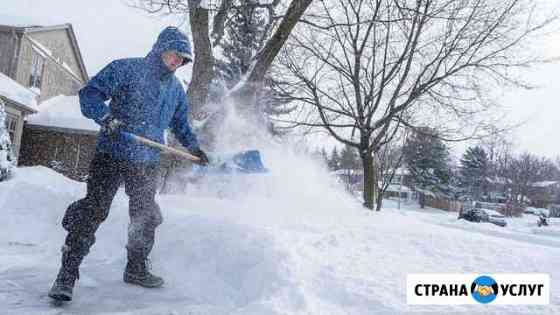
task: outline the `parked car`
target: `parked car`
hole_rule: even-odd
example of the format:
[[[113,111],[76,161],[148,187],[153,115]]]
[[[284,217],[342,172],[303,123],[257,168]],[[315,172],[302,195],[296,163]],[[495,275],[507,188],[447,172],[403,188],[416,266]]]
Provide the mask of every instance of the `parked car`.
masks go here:
[[[464,219],[468,221],[478,223],[483,222],[487,222],[503,227],[507,225],[507,223],[504,219],[504,216],[497,211],[477,208],[472,208],[459,212],[458,219]]]
[[[524,212],[524,213],[529,214],[535,215],[541,217],[539,216],[544,216],[549,217],[550,215],[550,210],[542,208],[529,207],[528,206]]]

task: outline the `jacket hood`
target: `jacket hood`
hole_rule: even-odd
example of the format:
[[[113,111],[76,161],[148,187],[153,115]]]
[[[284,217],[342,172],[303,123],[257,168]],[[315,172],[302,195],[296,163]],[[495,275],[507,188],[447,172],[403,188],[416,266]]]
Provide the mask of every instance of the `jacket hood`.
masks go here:
[[[192,53],[191,44],[186,34],[185,34],[176,27],[167,27],[161,32],[147,57],[149,62],[158,68],[160,68],[163,73],[168,72],[161,58],[163,52],[171,50],[175,51],[185,59],[185,63],[193,60]]]
[[[152,49],[152,50],[160,55],[165,51],[169,50],[173,50],[177,52],[184,57],[192,61],[192,53],[191,44],[186,34],[185,34],[180,30],[176,27],[167,27],[160,33],[157,40]]]

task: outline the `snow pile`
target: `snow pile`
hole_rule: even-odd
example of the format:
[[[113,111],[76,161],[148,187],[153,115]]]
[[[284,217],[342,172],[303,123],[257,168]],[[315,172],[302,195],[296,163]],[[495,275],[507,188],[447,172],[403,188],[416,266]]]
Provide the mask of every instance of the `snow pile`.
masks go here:
[[[245,123],[230,117],[227,137],[232,137],[230,151],[258,148],[270,173],[266,174],[207,179],[195,187],[191,185],[185,195],[158,195],[165,221],[159,229],[152,257],[154,272],[166,278],[165,288],[152,290],[126,285],[121,279],[125,261],[126,230],[128,222],[128,201],[122,188],[117,195],[108,219],[97,232],[97,243],[83,263],[74,301],[62,310],[51,306],[46,294],[56,274],[60,259],[59,249],[65,235],[60,224],[66,206],[85,193],[85,184],[75,183],[45,168],[22,168],[11,182],[0,183],[0,204],[6,223],[0,232],[0,302],[7,313],[36,314],[82,313],[91,314],[382,314],[413,313],[560,314],[560,287],[553,284],[560,281],[560,271],[557,267],[560,251],[559,236],[534,234],[530,238],[527,232],[534,226],[510,230],[489,224],[476,224],[456,219],[456,214],[432,210],[421,210],[406,203],[400,211],[389,201],[381,213],[364,210],[357,201],[333,184],[333,176],[310,159],[283,145],[245,133],[234,135],[234,131]],[[453,273],[537,272],[550,274],[552,281],[551,306],[532,306],[466,305],[462,306],[411,306],[406,304],[406,274],[426,272]]]
[[[166,287],[156,290],[148,290],[124,284],[120,278],[125,262],[126,229],[128,221],[126,196],[121,189],[116,198],[109,218],[98,231],[96,244],[84,262],[74,301],[61,312],[96,314],[388,314],[415,312],[423,313],[556,314],[560,311],[560,289],[553,285],[550,306],[509,306],[487,305],[453,306],[406,306],[405,278],[408,273],[435,272],[479,273],[492,272],[550,272],[553,284],[560,280],[560,272],[556,266],[560,253],[559,235],[555,244],[551,235],[524,237],[526,232],[457,220],[454,214],[408,206],[406,210],[387,208],[378,213],[362,210],[356,205],[324,195],[328,202],[306,198],[305,192],[266,198],[257,195],[223,199],[181,195],[159,196],[159,202],[164,212],[165,221],[158,231],[156,246],[152,254],[154,272],[166,278]],[[0,300],[6,313],[37,314],[58,314],[61,310],[50,305],[46,293],[57,272],[64,233],[60,225],[65,206],[85,193],[85,184],[72,182],[45,167],[21,168],[14,180],[0,184],[0,206],[3,210],[5,226],[0,232]],[[317,183],[316,190],[324,189],[321,183]],[[283,200],[288,197],[298,201]]]
[[[34,112],[37,111],[37,107],[36,94],[31,91],[9,77],[2,73],[0,73],[0,95],[6,98],[14,101],[24,106],[29,110]]]
[[[99,130],[99,126],[93,120],[89,119],[82,115],[78,96],[70,96],[61,95],[51,98],[40,104],[39,113],[29,116],[27,120],[30,125],[36,125],[72,129],[76,130],[97,131]]]

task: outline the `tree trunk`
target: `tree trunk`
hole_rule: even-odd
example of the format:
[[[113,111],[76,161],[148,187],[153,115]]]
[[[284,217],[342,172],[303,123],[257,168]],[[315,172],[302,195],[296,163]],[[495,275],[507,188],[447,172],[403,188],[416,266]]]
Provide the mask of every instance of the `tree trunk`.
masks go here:
[[[209,36],[209,10],[198,6],[199,1],[189,0],[189,13],[192,36],[193,46],[195,54],[195,58],[193,66],[192,77],[188,90],[188,95],[191,106],[192,115],[196,117],[200,110],[206,105],[207,101],[210,84],[214,77],[214,60],[212,48]]]
[[[245,81],[236,88],[231,91],[230,100],[238,111],[238,114],[250,121],[254,121],[258,122],[262,117],[258,111],[257,101],[262,88],[265,76],[279,52],[286,42],[293,29],[313,0],[292,0],[285,15],[276,31],[266,43],[265,47],[255,57],[256,61]],[[212,148],[217,137],[217,131],[226,117],[226,109],[220,109],[210,116],[201,132],[203,134],[202,141],[207,147]],[[210,47],[210,41],[206,42],[207,36],[204,37],[203,48]],[[193,40],[194,38],[194,28],[196,24],[191,17],[191,23],[193,30]],[[198,47],[196,47],[197,59],[199,55]],[[208,64],[200,63],[204,67],[208,67]],[[199,73],[194,70],[193,77]],[[190,87],[195,87],[193,80]]]
[[[259,55],[258,60],[248,77],[248,82],[257,83],[263,81],[265,73],[266,73],[279,52],[284,45],[293,29],[303,15],[306,10],[313,1],[314,0],[292,0],[290,5],[281,23],[272,37],[267,43]]]
[[[383,203],[383,193],[380,191],[377,192],[376,207],[376,211],[380,211]]]
[[[425,208],[425,195],[424,193],[420,193],[419,196],[419,200],[420,208],[423,209]]]
[[[364,174],[363,192],[364,204],[365,207],[372,210],[374,209],[374,200],[376,187],[375,178],[375,172],[373,162],[373,158],[371,154],[361,154],[362,166],[363,166]]]

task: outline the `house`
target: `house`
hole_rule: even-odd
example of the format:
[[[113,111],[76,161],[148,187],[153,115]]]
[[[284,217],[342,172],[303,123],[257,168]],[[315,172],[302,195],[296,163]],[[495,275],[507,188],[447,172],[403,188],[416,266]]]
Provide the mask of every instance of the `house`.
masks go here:
[[[386,189],[385,192],[385,197],[388,198],[399,198],[409,200],[415,198],[415,192],[408,186],[400,184],[389,184]]]
[[[399,167],[397,168],[388,170],[384,175],[385,181],[383,182],[388,182],[390,178],[390,180],[385,191],[385,196],[388,198],[400,198],[409,200],[415,198],[415,193],[411,187],[413,187],[412,177],[410,173],[406,167]]]
[[[24,117],[37,112],[37,108],[36,95],[28,89],[23,86],[2,73],[0,73],[0,100],[2,100],[5,105],[6,117],[6,128],[8,131],[12,145],[12,150],[15,154],[15,158],[18,160],[20,148],[24,121]]]
[[[20,165],[26,166],[37,165],[47,166],[73,179],[82,181],[86,179],[90,162],[94,155],[99,126],[92,120],[86,118],[81,113],[78,96],[67,96],[62,95],[51,98],[40,104],[40,109],[38,113],[28,117],[24,130],[21,153]]]
[[[496,176],[491,177],[487,177],[486,180],[488,184],[489,188],[488,195],[484,197],[488,201],[498,203],[506,203],[508,199],[510,199],[509,193],[512,182],[510,179],[504,177]]]
[[[410,174],[406,168],[401,167],[396,169],[387,171],[383,176],[385,181],[379,181],[378,185],[388,184],[384,193],[384,197],[389,198],[398,198],[398,197],[409,200],[415,197],[415,192],[410,187],[412,180]],[[331,174],[337,177],[345,186],[348,190],[363,191],[363,185],[364,177],[363,170],[359,169],[339,169],[331,172]],[[391,177],[391,183],[388,182]]]
[[[98,134],[100,126],[92,120],[82,115],[78,96],[68,96],[60,95],[41,103],[38,113],[29,116],[25,125],[22,142],[21,157],[19,164],[23,166],[41,165],[49,167],[74,180],[83,181],[87,179],[90,161],[94,158]],[[168,154],[162,154],[161,163],[162,168],[166,167],[173,161],[173,157]]]
[[[7,105],[8,118],[7,122],[11,135],[16,156],[21,157],[21,142],[24,137],[24,118],[28,115],[39,111],[43,101],[58,95],[76,95],[79,90],[88,80],[88,76],[76,38],[71,24],[67,24],[43,26],[21,18],[4,16],[0,15],[0,95]]]
[[[363,181],[363,170],[349,169],[337,169],[339,170],[331,171],[330,173],[335,176],[339,178],[344,182],[346,183],[353,184],[359,183]]]
[[[558,198],[560,197],[560,181],[541,181],[529,184],[529,192],[528,196],[531,200],[531,204],[536,207],[545,208],[551,204],[559,202]]]

